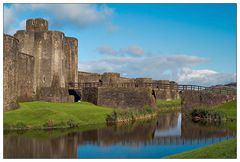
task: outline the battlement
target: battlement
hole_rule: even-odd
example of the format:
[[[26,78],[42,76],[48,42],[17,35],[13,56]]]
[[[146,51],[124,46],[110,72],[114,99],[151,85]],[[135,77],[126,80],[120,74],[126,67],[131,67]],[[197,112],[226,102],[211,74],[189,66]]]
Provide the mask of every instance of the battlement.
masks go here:
[[[120,73],[108,72],[106,72],[102,74],[103,76],[110,77],[116,77],[116,78],[120,77]]]
[[[10,42],[18,43],[20,41],[18,39],[13,36],[6,34],[4,34],[4,42],[7,42],[5,41]]]
[[[44,31],[48,31],[48,21],[44,19],[40,18],[35,18],[37,19],[28,19],[26,22],[26,30],[28,31],[37,32]]]

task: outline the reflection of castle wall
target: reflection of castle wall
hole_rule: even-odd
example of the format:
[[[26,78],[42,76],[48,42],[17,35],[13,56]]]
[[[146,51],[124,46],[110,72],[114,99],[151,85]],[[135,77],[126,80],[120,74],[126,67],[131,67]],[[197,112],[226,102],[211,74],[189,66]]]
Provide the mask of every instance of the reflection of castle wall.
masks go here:
[[[76,158],[76,152],[78,144],[78,140],[75,136],[69,135],[63,137],[54,139],[47,140],[31,139],[30,139],[26,137],[22,137],[6,136],[4,138],[4,158],[56,158]]]
[[[221,125],[219,126],[209,125],[211,124],[205,125],[207,126],[196,124],[198,123],[193,123],[191,120],[187,119],[183,119],[182,122],[181,131],[182,129],[182,137],[185,139],[198,139],[205,138],[218,137],[222,137],[230,135],[234,135],[236,134],[232,131],[227,130],[226,127],[222,127],[221,129]]]
[[[182,120],[182,136],[168,136],[154,137],[154,133],[156,129],[159,131],[162,129],[166,130],[175,127],[175,122],[178,117],[175,113],[171,114],[167,114],[166,117],[160,116],[158,119],[158,123],[162,123],[162,120],[168,120],[168,127],[164,125],[156,124],[157,120],[152,120],[141,122],[137,122],[130,125],[120,125],[87,131],[72,133],[70,133],[61,137],[46,139],[37,139],[26,137],[22,135],[15,136],[10,134],[4,135],[4,158],[76,158],[77,154],[78,145],[91,144],[102,146],[107,146],[115,144],[119,144],[131,146],[138,146],[144,144],[157,144],[161,145],[176,144],[182,145],[186,144],[188,145],[195,141],[204,141],[208,139],[219,137],[224,137],[228,135],[235,135],[235,133],[228,131],[223,128],[215,127],[209,127],[197,125],[188,121]],[[50,131],[45,133],[51,133]],[[169,121],[173,120],[174,122]]]
[[[159,117],[157,121],[157,129],[162,130],[163,130],[176,127],[178,123],[178,120],[179,112],[173,112],[175,113],[171,113],[159,114]]]

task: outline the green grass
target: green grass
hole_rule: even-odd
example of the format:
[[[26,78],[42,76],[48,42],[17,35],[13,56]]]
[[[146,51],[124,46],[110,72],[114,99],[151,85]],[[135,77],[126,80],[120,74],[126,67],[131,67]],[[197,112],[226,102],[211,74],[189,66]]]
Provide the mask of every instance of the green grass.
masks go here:
[[[216,106],[215,106],[210,109],[217,111],[222,112],[226,114],[228,119],[231,119],[236,120],[237,115],[236,117],[237,109],[236,100],[234,100],[229,102]]]
[[[235,158],[237,157],[236,153],[237,149],[237,141],[236,139],[232,139],[230,140],[229,140],[221,142],[204,147],[197,149],[174,155],[166,157],[164,158],[182,159],[198,159],[205,158],[212,159],[210,158],[218,159],[231,158]]]
[[[165,101],[167,100],[158,100],[156,101],[157,107],[159,112],[166,112],[173,111],[177,111],[181,110],[181,99],[179,98],[180,99]]]
[[[34,102],[28,102],[20,103],[20,108],[9,112],[4,112],[4,129],[19,128],[42,128],[45,124],[45,126],[50,123],[57,127],[68,127],[69,123],[78,124],[78,126],[105,123],[106,115],[111,113],[113,109],[105,107],[97,106],[93,104],[85,102],[75,103],[57,103],[43,102],[38,101]]]

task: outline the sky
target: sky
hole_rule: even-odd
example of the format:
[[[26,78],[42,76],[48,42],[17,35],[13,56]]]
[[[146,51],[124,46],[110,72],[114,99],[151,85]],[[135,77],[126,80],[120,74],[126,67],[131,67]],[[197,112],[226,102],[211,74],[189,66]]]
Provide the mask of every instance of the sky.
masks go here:
[[[78,67],[80,71],[95,72],[99,73],[108,72],[118,72],[124,77],[149,77],[158,80],[173,80],[181,84],[194,84],[207,86],[219,84],[224,84],[236,81],[236,4],[4,4],[4,33],[12,35],[18,30],[25,29],[25,20],[31,18],[46,18],[49,22],[49,30],[56,30],[63,31],[66,36],[76,37],[78,40]]]

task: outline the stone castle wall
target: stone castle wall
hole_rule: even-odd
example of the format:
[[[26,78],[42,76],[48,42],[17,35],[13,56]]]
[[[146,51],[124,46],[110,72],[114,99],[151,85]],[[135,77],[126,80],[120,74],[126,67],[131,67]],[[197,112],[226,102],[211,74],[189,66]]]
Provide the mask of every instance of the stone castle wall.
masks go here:
[[[120,87],[116,88],[112,87],[99,87],[98,90],[98,105],[111,107],[116,108],[142,108],[146,106],[150,106],[154,107],[156,103],[155,102],[154,96],[152,94],[152,89],[150,88],[128,88]]]
[[[17,81],[18,101],[32,101],[35,99],[35,95],[33,87],[34,69],[34,57],[30,55],[24,53],[20,53],[20,51],[18,55],[17,66],[16,74],[17,76]]]
[[[69,97],[68,92],[68,82],[78,82],[78,43],[77,39],[69,37],[65,37],[64,33],[57,31],[48,31],[48,24],[47,20],[41,19],[30,19],[26,21],[26,30],[20,30],[15,33],[13,37],[4,35],[4,65],[6,65],[4,71],[4,95],[6,91],[4,102],[6,99],[6,107],[17,107],[15,106],[8,106],[12,100],[24,101],[39,100],[58,102],[72,101],[72,97]],[[17,99],[14,97],[13,91],[15,88]],[[8,82],[12,79],[11,83]]]
[[[154,103],[156,99],[165,100],[170,100],[178,98],[178,93],[177,86],[176,82],[165,80],[160,80],[156,81],[149,78],[127,78],[121,77],[119,73],[103,73],[103,74],[83,72],[79,72],[78,77],[79,83],[88,83],[86,88],[79,87],[80,89],[82,88],[82,99],[86,101],[91,102],[95,104],[100,105],[112,107],[120,107],[124,108],[129,107],[143,107],[144,104],[149,105],[154,105],[152,101],[148,99],[154,96]],[[154,91],[149,92],[145,90],[149,88]],[[149,98],[146,94],[147,93],[151,94]],[[96,83],[102,83],[97,85]],[[167,85],[169,87],[163,87]],[[146,100],[146,103],[143,101]],[[91,91],[92,88],[92,93]]]
[[[182,108],[185,108],[182,110],[185,110],[200,107],[205,107],[212,106],[224,103],[229,101],[235,98],[233,97],[235,96],[223,94],[216,94],[203,91],[198,91],[184,90],[184,91],[180,93],[182,104]]]
[[[18,46],[18,42],[19,43],[17,39],[11,36],[7,35],[4,34],[3,42],[4,40],[3,49],[3,54],[4,52],[3,59],[3,80],[4,78],[3,87],[3,103],[4,111],[6,111],[14,109],[18,107],[17,100],[17,78],[16,74],[17,68]]]
[[[87,87],[82,89],[82,100],[85,101],[93,103],[97,105],[110,107],[115,108],[142,108],[146,106],[150,106],[154,107],[156,105],[154,96],[152,94],[152,89],[150,88],[142,88],[144,87],[139,88],[135,88],[115,87]]]

